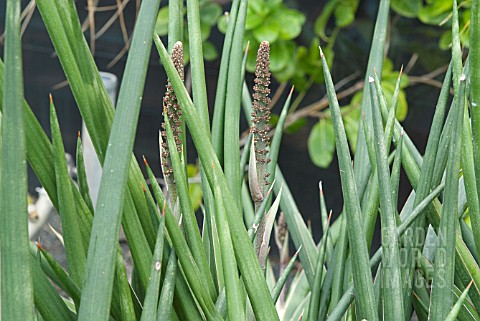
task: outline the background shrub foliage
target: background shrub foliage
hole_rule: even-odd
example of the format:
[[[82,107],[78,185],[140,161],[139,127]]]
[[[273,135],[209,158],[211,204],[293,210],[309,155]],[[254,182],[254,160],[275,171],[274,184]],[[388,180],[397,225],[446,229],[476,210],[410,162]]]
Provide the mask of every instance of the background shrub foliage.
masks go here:
[[[277,161],[279,149],[289,110],[294,109],[293,91],[280,103],[281,112],[272,131],[270,82],[277,66],[272,57],[283,54],[282,41],[287,47],[300,31],[304,17],[278,1],[233,1],[226,23],[213,116],[209,116],[204,66],[208,45],[201,32],[215,25],[201,16],[201,10],[213,20],[222,16],[214,3],[170,0],[168,10],[160,8],[160,0],[142,0],[115,109],[106,91],[82,31],[73,0],[37,0],[37,5],[104,170],[96,205],[90,199],[79,136],[76,162],[78,173],[77,183],[69,176],[54,97],[50,96],[50,139],[23,98],[22,45],[20,39],[20,0],[7,0],[4,62],[0,63],[1,130],[0,185],[1,321],[49,320],[302,320],[409,320],[414,312],[419,320],[480,320],[480,274],[478,250],[480,246],[480,153],[479,74],[474,72],[480,67],[479,1],[452,5],[447,14],[451,29],[451,60],[438,97],[425,152],[422,156],[400,123],[405,114],[403,89],[409,81],[384,57],[391,1],[380,0],[362,92],[355,94],[349,106],[340,107],[329,65],[336,63],[325,58],[332,52],[312,47],[307,51],[321,71],[329,107],[313,130],[309,143],[315,162],[326,167],[336,149],[345,208],[333,219],[327,208],[321,183],[319,187],[319,210],[323,234],[318,244],[300,213]],[[139,164],[132,154],[149,58],[154,43],[169,81],[160,105],[164,116],[158,127],[161,164]],[[60,216],[67,263],[65,270],[40,243],[29,243],[27,227],[27,160],[48,193]],[[358,1],[330,1],[316,27],[320,37],[325,37],[325,23],[333,16],[339,29],[353,20]],[[200,160],[199,174],[203,196],[198,221],[188,178],[193,173],[186,163],[186,128]],[[462,60],[461,8],[470,8],[469,50],[467,58]],[[118,241],[122,225],[133,258],[134,270],[129,279]],[[252,46],[256,42],[254,86],[246,85],[245,76],[251,53],[243,53],[249,36]],[[423,15],[434,7],[431,3],[410,7],[394,2],[391,7],[405,15]],[[398,204],[400,171],[404,170],[413,189],[406,203]],[[374,229],[379,219],[381,227],[382,246],[370,257]],[[240,140],[240,115],[243,108],[251,133]],[[191,94],[183,83],[185,55],[191,70]],[[166,186],[160,186],[152,171],[152,166],[162,167]],[[269,252],[272,237],[279,249],[279,262],[275,263]],[[279,16],[292,22],[291,30],[272,22]],[[252,20],[255,13],[264,17],[263,22],[273,25],[271,29]],[[166,28],[168,36],[164,44],[158,33]],[[290,239],[297,252],[290,258]],[[292,272],[297,258],[302,266]],[[443,9],[429,15],[445,15]],[[284,287],[292,273],[292,283]]]

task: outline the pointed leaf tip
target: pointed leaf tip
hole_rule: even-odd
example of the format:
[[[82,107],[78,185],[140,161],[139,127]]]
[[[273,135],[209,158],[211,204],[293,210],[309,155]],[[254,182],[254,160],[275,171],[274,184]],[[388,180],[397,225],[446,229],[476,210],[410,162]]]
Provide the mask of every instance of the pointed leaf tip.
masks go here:
[[[290,89],[289,97],[292,96],[295,88],[295,86],[292,86],[291,91]]]
[[[148,167],[149,165],[147,160],[145,156],[143,154],[142,156],[144,164]]]
[[[53,98],[51,93],[49,93],[49,100],[51,104],[53,102]]]
[[[298,255],[301,250],[303,246],[303,244],[301,244],[297,250],[294,255],[294,257]]]
[[[79,131],[81,130],[77,131],[77,137],[80,138],[81,138],[81,131]]]
[[[466,289],[468,289],[472,286],[473,282],[473,278],[468,285]]]
[[[328,222],[329,226],[330,225],[331,219],[333,212],[333,210],[330,210],[327,222]]]
[[[38,250],[37,252],[41,251],[39,250],[44,250],[44,248],[41,243],[40,238],[37,239],[39,240],[35,242],[36,247],[37,245],[37,250]]]
[[[325,57],[323,52],[321,46],[319,46],[320,56],[322,59]]]
[[[162,210],[161,215],[164,216],[165,215],[166,207],[166,201],[164,201]]]

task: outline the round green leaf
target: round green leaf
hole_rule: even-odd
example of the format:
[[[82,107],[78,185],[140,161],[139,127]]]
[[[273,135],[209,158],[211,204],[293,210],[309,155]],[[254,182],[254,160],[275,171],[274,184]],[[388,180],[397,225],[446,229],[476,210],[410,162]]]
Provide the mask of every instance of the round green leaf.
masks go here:
[[[229,14],[227,12],[219,18],[217,24],[217,26],[220,31],[221,32],[225,34],[227,31],[229,18]]]
[[[440,49],[445,50],[450,50],[450,49],[452,42],[452,32],[449,30],[448,30],[442,34],[439,41],[439,45]]]
[[[164,36],[168,34],[168,6],[160,9],[158,13],[155,28],[155,32],[160,36]]]
[[[346,108],[351,110],[347,110],[343,119],[344,119],[344,124],[347,138],[352,152],[355,152],[356,145],[357,143],[358,127],[360,111],[360,108],[357,108],[349,106],[347,107],[342,108],[342,111]]]
[[[221,15],[222,17],[222,7],[218,4],[210,2],[205,4],[200,7],[200,18],[201,22],[210,26],[214,26]]]
[[[421,0],[411,0],[407,1],[403,0],[392,0],[391,3],[392,9],[401,15],[409,18],[413,18],[417,16],[418,12],[422,7],[423,1]]]
[[[246,30],[250,30],[254,29],[258,27],[262,24],[265,19],[264,17],[256,13],[251,9],[250,9],[248,10],[247,11],[246,23],[245,28]]]
[[[270,17],[265,21],[260,26],[253,30],[253,35],[254,33],[255,38],[258,42],[267,41],[271,44],[277,40],[279,36],[280,30],[280,23],[278,20],[272,19],[270,19]]]
[[[419,20],[426,24],[437,25],[443,21],[451,12],[452,8],[452,0],[434,0],[436,1],[431,1],[425,6],[421,8],[418,12],[418,16]]]
[[[408,104],[406,98],[405,92],[402,90],[400,90],[397,103],[396,117],[399,121],[403,121],[406,117],[408,112]],[[383,92],[389,108],[390,108],[392,102],[393,96],[395,89],[395,85],[389,82],[382,82],[382,86]]]
[[[264,17],[269,13],[270,8],[267,6],[266,6],[264,1],[262,0],[251,0],[249,1],[248,2],[248,9],[252,11],[253,13],[261,16]]]
[[[308,149],[310,157],[313,163],[317,166],[324,168],[328,168],[332,161],[335,149],[335,145],[334,134],[333,126],[331,120],[327,119],[322,119],[313,127],[308,140]]]
[[[339,27],[345,27],[351,24],[354,20],[356,11],[358,4],[356,1],[348,1],[346,2],[341,2],[335,9],[334,13],[336,20],[336,25]]]
[[[302,30],[302,26],[305,21],[305,16],[301,13],[295,10],[291,9],[283,9],[281,10],[277,10],[274,16],[276,20],[281,21],[280,28],[280,33],[279,35],[281,39],[288,40],[293,39],[299,36]]]
[[[209,37],[211,33],[211,26],[203,23],[201,23],[200,26],[202,38],[202,41],[206,41]]]
[[[203,44],[203,53],[205,60],[210,61],[215,60],[218,56],[218,52],[215,46],[209,41],[205,41]]]
[[[285,68],[287,64],[292,63],[292,58],[295,54],[295,43],[292,41],[278,41],[272,44],[271,43],[270,60],[270,70],[273,72],[277,72]]]

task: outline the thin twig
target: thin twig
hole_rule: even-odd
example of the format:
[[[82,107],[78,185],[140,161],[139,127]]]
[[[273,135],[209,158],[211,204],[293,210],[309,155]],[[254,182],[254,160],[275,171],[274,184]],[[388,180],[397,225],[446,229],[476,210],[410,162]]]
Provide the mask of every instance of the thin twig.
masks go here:
[[[269,109],[272,109],[276,104],[283,93],[285,89],[287,84],[286,82],[282,82],[279,86],[271,100],[271,102],[269,105]]]
[[[417,61],[418,61],[418,57],[419,57],[418,53],[414,53],[411,57],[404,70],[405,74],[409,74],[412,69]]]
[[[95,10],[94,12],[95,5],[92,0],[88,0],[88,15],[89,19],[90,39],[90,50],[93,56],[95,53]]]
[[[119,20],[123,38],[125,45],[125,46],[127,49],[128,50],[130,44],[125,22],[123,12],[123,7],[121,1],[122,0],[117,0],[118,11]]]
[[[25,18],[23,21],[21,28],[21,35],[22,37],[32,17],[34,12],[35,12],[36,4],[35,0],[31,0],[23,12],[26,12]]]
[[[127,4],[128,4],[129,0],[124,0],[121,4],[121,6],[115,6],[117,10],[116,11],[110,18],[99,30],[95,35],[96,40],[97,39],[101,37],[113,24],[119,16],[119,12],[123,10]]]

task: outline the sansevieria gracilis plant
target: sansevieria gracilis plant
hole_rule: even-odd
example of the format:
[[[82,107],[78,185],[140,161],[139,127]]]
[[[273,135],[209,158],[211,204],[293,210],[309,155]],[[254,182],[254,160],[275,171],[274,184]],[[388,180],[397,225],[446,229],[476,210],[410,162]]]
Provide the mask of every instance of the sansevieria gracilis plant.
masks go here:
[[[183,1],[169,0],[168,49],[153,31],[161,0],[142,0],[115,109],[107,93],[85,39],[73,0],[36,0],[37,5],[104,170],[95,207],[90,198],[80,136],[77,148],[77,183],[68,174],[55,96],[50,96],[50,138],[46,135],[23,95],[20,29],[20,0],[7,0],[5,43],[0,69],[1,134],[0,139],[0,316],[2,321],[210,320],[389,320],[480,320],[480,126],[480,17],[478,0],[471,0],[470,49],[462,60],[457,2],[453,1],[451,21],[453,35],[451,61],[437,100],[425,154],[421,154],[395,117],[400,78],[391,102],[387,102],[383,91],[381,74],[387,31],[390,1],[380,0],[365,81],[356,154],[350,152],[332,75],[323,50],[319,49],[334,131],[344,201],[342,213],[329,214],[321,183],[319,191],[319,211],[324,235],[316,244],[296,204],[278,162],[279,149],[293,90],[284,102],[275,128],[271,129],[269,42],[259,44],[254,84],[245,82],[244,38],[247,0],[232,0],[223,47],[213,114],[210,119],[204,70],[198,0],[186,0],[192,87],[191,96],[184,85],[183,30]],[[160,163],[138,163],[132,152],[151,50],[157,49],[168,81],[163,97],[158,99],[163,118],[158,120]],[[60,215],[67,265],[62,267],[42,245],[27,241],[27,160]],[[188,186],[186,131],[190,134],[199,158],[203,200],[199,213],[195,213]],[[133,276],[128,276],[118,240],[122,225],[133,260]],[[401,169],[407,176],[413,190],[404,204],[397,204]],[[382,245],[371,257],[371,240],[378,219],[381,227]],[[280,250],[278,269],[268,255],[272,237]],[[245,114],[250,127],[248,138],[240,140],[240,115]],[[151,168],[162,168],[165,186],[159,184]],[[290,239],[296,249],[290,258]],[[302,267],[292,274],[295,263]]]

